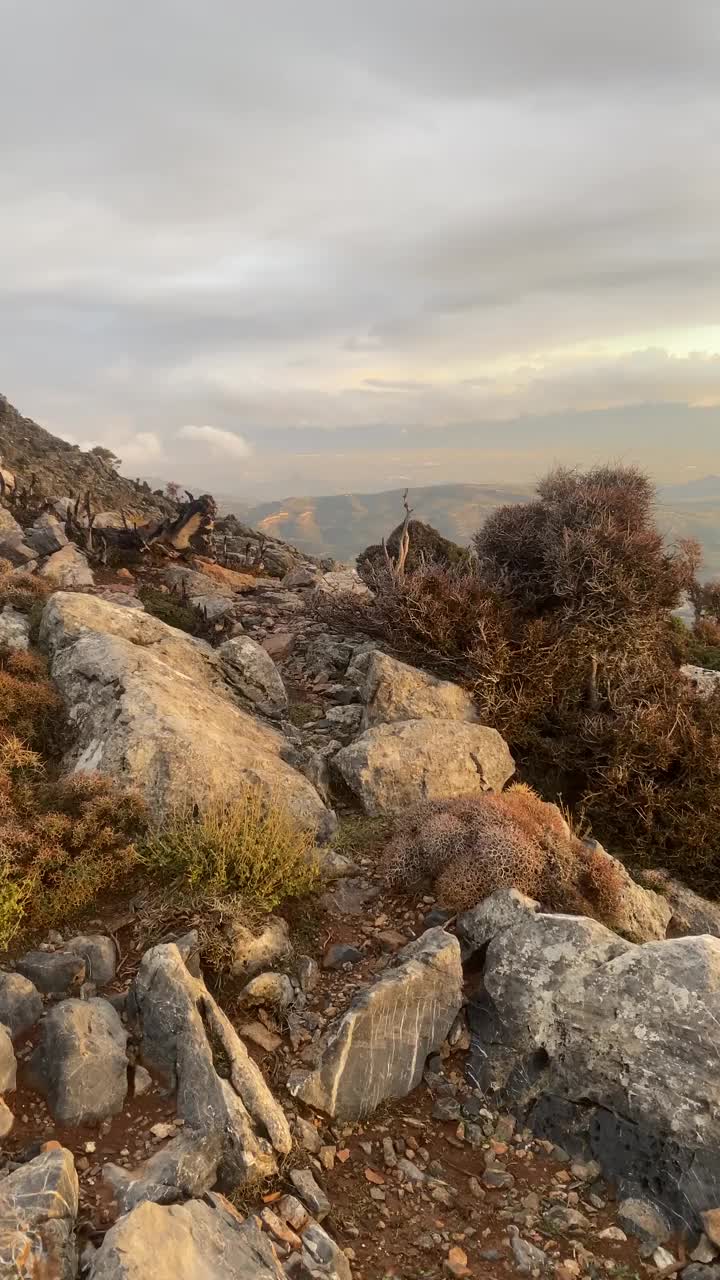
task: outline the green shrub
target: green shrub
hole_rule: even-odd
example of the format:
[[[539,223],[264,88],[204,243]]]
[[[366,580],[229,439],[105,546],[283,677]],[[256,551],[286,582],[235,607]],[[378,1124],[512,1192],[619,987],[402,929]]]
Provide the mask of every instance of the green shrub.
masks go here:
[[[194,636],[203,634],[203,620],[198,610],[174,592],[168,591],[164,592],[152,586],[144,585],[138,590],[138,596],[148,612],[168,625]]]
[[[313,853],[315,845],[312,833],[299,827],[279,798],[268,799],[261,789],[248,787],[240,791],[231,802],[210,804],[201,814],[189,809],[176,813],[158,831],[150,831],[138,850],[142,866],[154,877],[215,899],[239,894],[251,904],[269,910],[286,898],[306,894],[317,886],[320,874]]]

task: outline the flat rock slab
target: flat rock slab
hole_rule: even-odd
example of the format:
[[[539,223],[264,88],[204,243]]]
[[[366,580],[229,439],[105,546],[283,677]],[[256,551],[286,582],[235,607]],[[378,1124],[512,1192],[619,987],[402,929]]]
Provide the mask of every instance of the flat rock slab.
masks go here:
[[[92,1264],[89,1280],[287,1280],[269,1240],[252,1221],[243,1222],[235,1209],[221,1196],[209,1196],[210,1203],[194,1200],[182,1205],[161,1206],[146,1201],[117,1221],[107,1234]]]
[[[333,764],[353,793],[358,796],[368,817],[402,813],[421,802],[489,791],[501,791],[514,772],[514,763],[506,742],[496,730],[485,726],[438,719],[419,719],[396,723],[376,725],[334,756]]]
[[[462,1004],[462,972],[459,941],[439,927],[428,931],[397,954],[397,967],[387,970],[378,980],[357,994],[324,1046],[317,1069],[291,1077],[288,1087],[293,1095],[327,1114],[350,1120],[368,1115],[384,1100],[407,1096],[420,1082],[427,1057],[441,1046]]]

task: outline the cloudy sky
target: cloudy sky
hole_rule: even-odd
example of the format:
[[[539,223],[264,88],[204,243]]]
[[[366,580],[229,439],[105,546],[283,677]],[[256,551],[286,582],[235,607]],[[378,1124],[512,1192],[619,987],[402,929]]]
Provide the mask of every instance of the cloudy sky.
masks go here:
[[[0,388],[21,411],[76,442],[109,444],[131,473],[178,479],[249,497],[386,488],[405,483],[528,479],[556,460],[581,463],[608,456],[641,461],[663,480],[720,470],[720,3],[712,0],[398,0],[151,0],[0,0],[3,64],[0,80]]]

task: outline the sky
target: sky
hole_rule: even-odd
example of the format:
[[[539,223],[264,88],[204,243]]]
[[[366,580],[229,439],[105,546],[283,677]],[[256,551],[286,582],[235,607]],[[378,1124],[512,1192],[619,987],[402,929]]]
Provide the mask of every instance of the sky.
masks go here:
[[[390,488],[404,483],[527,481],[557,462],[582,465],[609,457],[641,463],[662,482],[720,471],[720,8],[717,0],[606,0],[600,5],[568,0],[176,0],[0,0],[3,64],[0,80],[0,389],[23,413],[83,447],[100,442],[116,451],[127,474],[182,481],[247,499]]]

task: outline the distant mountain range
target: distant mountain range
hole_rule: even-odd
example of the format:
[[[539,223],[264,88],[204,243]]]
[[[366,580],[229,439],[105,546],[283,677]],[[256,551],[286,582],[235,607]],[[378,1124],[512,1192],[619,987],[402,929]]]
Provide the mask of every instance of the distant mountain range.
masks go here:
[[[251,506],[225,500],[223,509],[237,513],[245,522],[314,554],[349,561],[368,545],[390,533],[403,517],[402,491],[398,489],[370,494],[350,493],[330,496],[298,497]],[[524,502],[532,495],[532,487],[449,484],[413,489],[409,499],[415,517],[433,525],[445,536],[465,546],[488,515],[501,504]],[[708,476],[683,484],[661,487],[658,492],[658,522],[669,540],[693,535],[702,543],[705,559],[703,574],[709,576],[720,574],[720,476]]]

